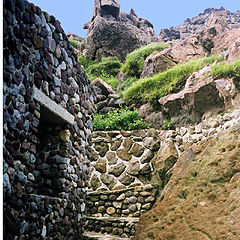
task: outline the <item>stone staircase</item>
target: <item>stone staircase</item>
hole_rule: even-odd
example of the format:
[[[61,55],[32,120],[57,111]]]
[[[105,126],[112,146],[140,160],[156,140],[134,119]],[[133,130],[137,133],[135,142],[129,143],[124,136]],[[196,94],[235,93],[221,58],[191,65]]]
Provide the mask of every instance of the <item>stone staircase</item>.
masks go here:
[[[155,186],[149,185],[141,186],[119,190],[106,191],[102,192],[98,191],[88,192],[87,203],[86,209],[88,214],[86,223],[84,229],[85,229],[84,236],[84,240],[92,240],[96,239],[101,240],[107,240],[130,239],[135,234],[136,226],[139,220],[140,215],[147,211],[151,209],[156,200],[158,192]]]

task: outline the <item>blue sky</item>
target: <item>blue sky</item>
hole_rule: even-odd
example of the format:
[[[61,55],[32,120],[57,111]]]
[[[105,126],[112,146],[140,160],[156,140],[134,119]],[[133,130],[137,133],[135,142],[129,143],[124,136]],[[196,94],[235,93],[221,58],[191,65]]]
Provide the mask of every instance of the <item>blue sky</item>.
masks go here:
[[[182,24],[187,17],[191,18],[197,15],[205,9],[209,7],[214,7],[218,8],[222,6],[229,10],[234,12],[240,9],[240,0],[169,0],[119,0],[121,7],[121,11],[129,12],[132,7],[139,17],[147,19],[153,23],[156,34],[159,34],[160,29],[177,25]],[[45,11],[55,16],[60,21],[65,32],[73,32],[84,37],[87,31],[82,29],[83,25],[91,19],[93,11],[94,0],[28,0],[31,2],[40,7]]]

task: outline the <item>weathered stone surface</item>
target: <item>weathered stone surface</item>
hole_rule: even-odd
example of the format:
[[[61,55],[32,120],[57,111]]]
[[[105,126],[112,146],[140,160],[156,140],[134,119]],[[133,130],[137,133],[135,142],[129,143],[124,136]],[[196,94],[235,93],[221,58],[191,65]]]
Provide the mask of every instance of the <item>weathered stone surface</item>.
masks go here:
[[[131,148],[133,143],[133,140],[130,138],[125,138],[124,143],[123,141],[123,145],[124,149],[128,152]]]
[[[122,162],[118,164],[117,165],[110,168],[108,172],[108,173],[113,175],[117,177],[119,177],[124,171],[126,167],[126,165]]]
[[[191,19],[187,18],[182,25],[176,26],[170,28],[162,29],[160,32],[160,39],[164,41],[168,41],[180,39],[185,39],[196,32],[196,31],[203,30],[210,25],[218,23],[223,23],[227,21],[229,25],[229,28],[233,28],[238,26],[239,12],[231,13],[223,8],[209,8],[204,10],[204,12],[199,14]],[[223,18],[225,18],[225,21],[222,21]]]
[[[99,172],[102,173],[106,173],[106,167],[107,165],[106,160],[102,159],[99,159],[94,165],[93,163],[94,168]]]
[[[116,211],[116,209],[112,207],[108,207],[110,208],[107,208],[107,212],[109,215],[113,215]]]
[[[134,178],[133,177],[128,175],[129,174],[123,174],[119,179],[120,182],[125,185],[130,185],[134,180]]]
[[[130,154],[136,157],[140,157],[143,153],[144,151],[144,147],[141,145],[137,143],[134,143],[134,144],[129,152]]]
[[[145,138],[143,144],[143,145],[152,151],[156,151],[158,150],[160,146],[160,142],[159,140],[152,137],[147,137],[149,138]]]
[[[111,189],[115,186],[117,182],[114,177],[107,174],[101,174],[101,181],[107,186]]]
[[[107,152],[106,157],[108,161],[109,165],[113,165],[117,163],[118,159],[115,152]]]
[[[93,16],[92,21],[84,25],[84,29],[88,29],[87,39],[81,46],[80,50],[87,58],[96,59],[103,57],[112,56],[117,56],[122,62],[125,58],[127,53],[128,53],[139,47],[149,43],[158,39],[155,34],[153,29],[153,25],[148,21],[142,18],[138,18],[136,14],[132,11],[130,13],[126,13],[120,12],[120,4],[116,1],[103,1],[101,2],[97,1],[94,8],[95,8]],[[114,44],[117,42],[121,42],[121,44]],[[101,43],[101,48],[99,44],[99,43]]]
[[[121,145],[122,141],[121,137],[120,139],[116,139],[116,138],[112,141],[111,146],[111,150],[114,151],[116,151]]]
[[[135,175],[134,176],[138,174],[140,169],[140,165],[139,161],[135,158],[132,158],[129,163],[128,168],[127,166],[126,172],[131,175]]]
[[[143,163],[147,163],[148,162],[153,158],[154,154],[151,150],[147,149],[143,155],[140,160],[142,164]]]
[[[193,238],[198,239],[205,238],[206,235],[212,238],[216,238],[237,239],[237,234],[240,234],[239,215],[240,208],[239,203],[239,195],[237,189],[239,185],[240,178],[239,171],[239,149],[226,149],[231,145],[235,146],[239,140],[239,132],[235,130],[222,133],[217,137],[204,141],[192,147],[192,152],[194,156],[194,161],[189,160],[189,149],[180,157],[174,168],[172,177],[166,188],[164,189],[163,198],[156,203],[152,209],[141,217],[137,227],[135,239],[142,240],[151,234],[152,238],[157,240],[159,235],[163,239],[167,239],[169,235],[176,236],[181,232],[181,236],[185,239]],[[168,225],[163,224],[171,219],[177,214],[180,218],[186,218],[188,223],[180,221],[175,221]],[[195,228],[201,228],[201,232],[189,230],[189,225]],[[218,218],[222,219],[222,225],[212,220]],[[232,224],[233,215],[236,220],[235,224]],[[233,170],[237,168],[238,170],[234,175]],[[229,212],[230,204],[233,210]],[[173,210],[172,214],[168,215],[171,210]],[[154,219],[153,215],[159,217]],[[225,214],[226,210],[229,214]]]
[[[65,130],[60,132],[60,137],[62,140],[62,141],[66,142],[70,142],[70,138],[71,134],[69,130]]]
[[[105,156],[109,149],[109,147],[107,143],[101,142],[99,143],[95,143],[95,147],[96,151],[98,151],[100,156],[103,157]]]
[[[118,157],[123,160],[128,161],[133,157],[125,150],[123,149],[119,149],[121,150],[117,150],[117,152],[116,152]]]
[[[96,174],[94,174],[90,182],[91,186],[93,189],[94,190],[95,190],[101,186],[101,183],[99,179]]]
[[[223,91],[222,87],[224,84],[219,84],[212,78],[208,76],[211,67],[206,67],[201,70],[197,72],[190,76],[186,83],[185,88],[181,91],[175,94],[171,94],[167,96],[160,99],[159,102],[164,110],[164,114],[168,114],[174,124],[178,125],[179,124],[183,125],[199,123],[201,120],[204,114],[213,115],[220,111],[225,109],[225,105],[228,105],[227,96],[232,97],[229,96],[230,92]],[[226,103],[223,102],[226,101]]]
[[[113,89],[110,87],[112,86],[110,86],[102,80],[98,78],[99,79],[95,79],[92,83],[91,81],[91,86],[93,87],[95,86],[101,89],[103,95],[109,96],[107,95],[112,94],[114,94],[115,93]]]

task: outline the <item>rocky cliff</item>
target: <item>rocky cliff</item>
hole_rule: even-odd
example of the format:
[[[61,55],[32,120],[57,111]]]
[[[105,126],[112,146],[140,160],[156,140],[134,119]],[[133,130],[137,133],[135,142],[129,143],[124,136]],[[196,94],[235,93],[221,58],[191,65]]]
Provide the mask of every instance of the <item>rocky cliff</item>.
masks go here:
[[[207,23],[210,18],[214,15],[221,15],[223,11],[227,16],[227,23],[231,29],[232,28],[239,27],[240,23],[240,11],[233,13],[221,7],[221,8],[217,9],[213,8],[208,8],[204,10],[204,12],[192,18],[193,19],[187,18],[184,22],[184,24],[177,26],[169,27],[171,28],[162,29],[159,36],[162,41],[169,41],[181,39],[185,39],[199,30],[203,30],[207,27]]]
[[[120,11],[120,3],[116,0],[107,1],[103,0],[101,1],[95,0],[94,13],[91,22],[84,25],[84,29],[87,29],[88,31],[87,37],[84,43],[81,47],[81,52],[86,58],[95,59],[99,59],[103,57],[112,56],[117,56],[119,60],[124,61],[127,54],[135,49],[154,41],[158,41],[158,37],[155,34],[152,24],[148,21],[137,16],[133,9],[131,9],[130,13],[125,13]]]

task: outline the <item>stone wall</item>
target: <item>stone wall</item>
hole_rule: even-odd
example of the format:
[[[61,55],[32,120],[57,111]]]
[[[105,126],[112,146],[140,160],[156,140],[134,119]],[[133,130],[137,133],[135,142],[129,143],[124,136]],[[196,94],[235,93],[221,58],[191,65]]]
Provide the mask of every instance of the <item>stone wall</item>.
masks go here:
[[[93,133],[93,145],[91,153],[91,162],[93,167],[91,172],[90,187],[94,190],[117,190],[147,184],[152,171],[152,166],[150,162],[160,147],[160,142],[158,136],[158,131],[154,129],[149,129],[150,130],[118,131],[109,131],[107,132],[101,131]]]
[[[23,0],[5,0],[3,13],[4,19],[3,24],[4,38],[3,42],[4,50],[4,75],[3,90],[4,94],[3,105],[3,160],[4,228],[4,239],[81,239],[82,227],[85,217],[85,197],[87,189],[86,182],[88,178],[90,162],[90,155],[89,148],[91,139],[94,96],[88,80],[74,53],[72,48],[58,20],[44,12],[39,8]]]
[[[89,213],[91,213],[91,216],[87,218],[85,229],[88,231],[102,232],[102,233],[106,232],[110,234],[117,235],[124,237],[129,237],[134,235],[136,224],[140,215],[151,209],[156,199],[157,193],[158,195],[157,189],[150,185],[149,185],[121,190],[113,191],[98,192],[94,191],[89,193],[87,200],[87,208]]]

